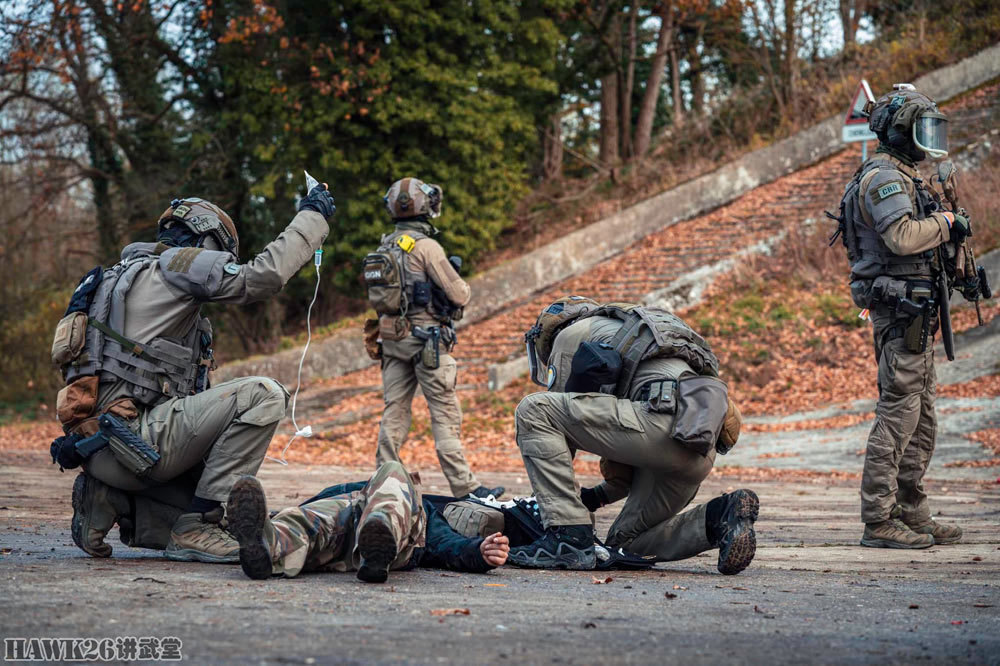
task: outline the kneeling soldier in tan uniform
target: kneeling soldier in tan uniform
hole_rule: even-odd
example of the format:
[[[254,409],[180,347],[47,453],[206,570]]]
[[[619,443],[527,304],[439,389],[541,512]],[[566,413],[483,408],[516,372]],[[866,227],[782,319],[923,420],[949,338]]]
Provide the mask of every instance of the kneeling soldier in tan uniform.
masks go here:
[[[547,532],[532,544],[511,549],[510,563],[525,567],[589,569],[596,565],[591,510],[627,496],[626,503],[609,531],[607,545],[663,560],[683,559],[713,548],[719,548],[718,570],[727,575],[743,570],[754,557],[756,541],[753,525],[759,509],[757,496],[750,490],[738,490],[682,513],[712,468],[717,451],[725,453],[736,443],[741,418],[718,374],[718,361],[705,341],[677,317],[665,311],[626,304],[600,305],[587,298],[567,297],[547,306],[526,336],[532,378],[549,390],[525,396],[516,411],[516,437]],[[584,493],[585,505],[572,466],[577,449],[600,455],[609,481]]]
[[[298,213],[285,230],[248,264],[238,264],[238,238],[234,223],[222,209],[200,198],[175,199],[159,219],[157,243],[134,243],[123,249],[121,262],[107,269],[96,268],[82,280],[56,333],[52,358],[63,368],[67,385],[58,396],[58,413],[67,434],[53,442],[52,455],[63,468],[84,467],[73,488],[72,538],[81,549],[95,557],[107,557],[113,551],[103,538],[117,522],[126,545],[162,549],[171,560],[238,562],[238,544],[225,529],[222,503],[239,476],[256,473],[287,404],[288,394],[278,381],[265,377],[247,377],[209,387],[208,372],[212,365],[212,327],[199,311],[205,302],[243,304],[273,297],[322,245],[335,209],[331,194],[321,184],[300,201]]]
[[[399,460],[399,450],[408,435],[412,418],[411,404],[417,387],[421,387],[429,409],[438,459],[453,495],[501,496],[504,487],[488,488],[479,483],[464,456],[460,438],[462,415],[456,391],[457,363],[450,354],[456,339],[452,322],[461,318],[463,309],[470,299],[470,288],[457,272],[461,261],[456,257],[449,260],[438,242],[431,237],[439,232],[429,221],[441,212],[442,191],[439,186],[426,184],[416,178],[405,178],[390,186],[384,201],[396,227],[393,232],[382,237],[380,247],[364,259],[364,273],[369,299],[379,318],[367,321],[365,328],[366,346],[372,358],[381,360],[385,407],[379,430],[376,465]]]

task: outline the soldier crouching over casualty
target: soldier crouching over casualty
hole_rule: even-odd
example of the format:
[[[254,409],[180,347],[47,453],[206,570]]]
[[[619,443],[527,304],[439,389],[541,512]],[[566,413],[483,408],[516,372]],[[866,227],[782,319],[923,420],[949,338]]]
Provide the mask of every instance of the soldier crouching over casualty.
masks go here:
[[[423,499],[419,487],[400,463],[392,461],[381,465],[368,482],[332,486],[298,506],[284,509],[269,518],[265,494],[258,480],[250,476],[240,478],[233,487],[227,504],[230,529],[239,541],[241,566],[248,577],[261,580],[274,575],[293,577],[304,571],[357,571],[357,577],[364,582],[384,583],[390,570],[410,569],[419,566],[482,573],[506,563],[509,550],[508,539],[498,532],[481,537],[465,537],[454,530],[432,504]]]
[[[52,457],[63,469],[84,466],[73,487],[72,537],[77,546],[94,557],[108,557],[113,550],[103,539],[117,522],[125,545],[165,550],[167,558],[184,561],[237,562],[239,545],[225,529],[223,503],[239,476],[256,473],[287,405],[288,394],[278,381],[264,377],[241,378],[210,387],[208,373],[212,365],[212,326],[199,312],[204,302],[244,304],[272,297],[314,254],[329,232],[328,219],[336,212],[332,195],[320,184],[299,202],[298,213],[285,230],[248,264],[238,264],[238,235],[233,221],[220,207],[198,198],[175,199],[159,219],[157,243],[134,243],[123,249],[121,262],[109,268],[96,267],[80,283],[53,340],[53,359],[62,369],[67,383],[57,397],[57,411],[66,435],[52,443]]]
[[[594,569],[595,553],[591,510],[628,496],[622,510],[611,527],[605,545],[662,561],[685,559],[712,548],[719,548],[718,570],[726,575],[740,572],[753,560],[756,544],[754,525],[760,506],[755,492],[739,489],[681,514],[711,470],[717,453],[727,453],[737,440],[742,417],[718,375],[718,362],[707,343],[676,316],[662,310],[621,303],[601,306],[593,300],[575,296],[562,298],[544,309],[525,337],[532,379],[549,390],[526,396],[516,408],[516,436],[546,531],[536,542],[511,549],[510,563],[527,568]],[[579,490],[572,465],[577,449],[600,455],[608,480],[594,489]]]
[[[842,233],[851,268],[850,284],[853,300],[872,319],[879,394],[873,425],[868,437],[861,489],[861,517],[865,525],[861,546],[916,549],[960,541],[962,528],[933,521],[923,482],[936,442],[934,338],[940,323],[946,354],[954,357],[948,305],[950,290],[957,287],[969,301],[991,296],[985,270],[977,266],[966,238],[972,234],[965,210],[957,208],[953,168],[949,161],[941,163],[937,179],[954,211],[943,211],[940,195],[927,187],[916,165],[927,157],[941,158],[947,155],[946,119],[933,101],[908,84],[896,84],[894,91],[867,105],[870,129],[879,137],[877,153],[860,167],[845,188],[838,219],[841,223],[830,244]]]

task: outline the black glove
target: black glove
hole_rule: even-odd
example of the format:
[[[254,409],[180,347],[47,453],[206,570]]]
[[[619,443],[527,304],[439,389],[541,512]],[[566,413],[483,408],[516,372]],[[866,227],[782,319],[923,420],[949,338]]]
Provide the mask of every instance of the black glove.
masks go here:
[[[50,447],[50,454],[54,463],[59,463],[61,470],[78,468],[82,463],[83,459],[78,453],[75,447],[76,442],[83,438],[77,434],[72,434],[59,437],[53,441]]]
[[[972,235],[970,222],[968,218],[960,214],[956,214],[950,229],[950,240],[957,245],[961,243],[965,238]]]
[[[581,500],[585,507],[591,512],[596,512],[602,505],[601,501],[598,494],[594,488],[586,487],[581,487]]]
[[[336,210],[334,198],[327,188],[326,184],[321,184],[316,186],[309,192],[307,196],[301,199],[298,205],[298,211],[309,210],[320,213],[327,221],[333,216]]]

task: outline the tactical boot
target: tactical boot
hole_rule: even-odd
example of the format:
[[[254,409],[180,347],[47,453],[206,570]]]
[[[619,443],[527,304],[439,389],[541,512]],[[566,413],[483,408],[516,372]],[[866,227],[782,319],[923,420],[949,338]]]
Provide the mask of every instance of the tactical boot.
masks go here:
[[[882,522],[866,524],[863,537],[860,542],[861,546],[880,548],[915,549],[925,549],[935,544],[935,538],[929,533],[917,534],[898,518],[894,517]]]
[[[166,558],[177,561],[196,561],[210,563],[236,563],[240,561],[240,545],[225,529],[222,523],[224,513],[221,507],[207,513],[186,513],[179,516],[172,529],[165,553]]]
[[[123,491],[109,486],[85,473],[80,473],[74,482],[72,495],[73,517],[71,523],[71,533],[74,543],[85,552],[94,557],[110,557],[113,548],[104,542],[104,538],[117,521],[127,522],[131,512],[128,495]]]
[[[929,517],[926,521],[915,524],[907,524],[910,530],[921,535],[931,535],[935,545],[952,544],[959,542],[962,538],[963,532],[959,526],[942,524],[938,523]]]
[[[481,486],[470,492],[470,496],[482,499],[486,499],[492,495],[495,500],[500,498],[505,493],[505,487],[501,486],[490,488],[485,486]]]
[[[509,563],[518,566],[528,568],[591,570],[596,566],[593,529],[590,524],[582,525],[557,526],[548,528],[543,536],[530,544],[510,549]]]
[[[271,546],[272,528],[270,523],[265,494],[259,481],[254,476],[244,476],[237,480],[231,490],[227,505],[228,528],[239,543],[239,560],[244,573],[252,579],[266,579],[272,575],[273,563]]]
[[[756,541],[754,525],[759,513],[759,498],[752,490],[741,489],[712,500],[720,503],[711,514],[719,517],[710,525],[706,525],[706,532],[712,545],[719,548],[717,568],[720,573],[730,575],[738,573],[747,567],[755,557]]]
[[[365,520],[359,531],[358,540],[358,547],[361,559],[357,577],[364,582],[383,583],[387,580],[389,567],[398,554],[398,547],[390,527],[389,519],[383,512],[373,511]]]

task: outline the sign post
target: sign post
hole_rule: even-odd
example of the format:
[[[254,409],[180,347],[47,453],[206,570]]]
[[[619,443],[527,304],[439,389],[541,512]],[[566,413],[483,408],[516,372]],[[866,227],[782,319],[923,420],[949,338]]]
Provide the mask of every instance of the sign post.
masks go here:
[[[877,140],[877,136],[868,129],[868,118],[864,111],[864,107],[870,101],[874,103],[875,99],[867,81],[863,78],[859,84],[846,115],[842,129],[842,141],[846,143],[851,142],[862,142],[862,162],[867,161],[867,141],[872,140]]]

